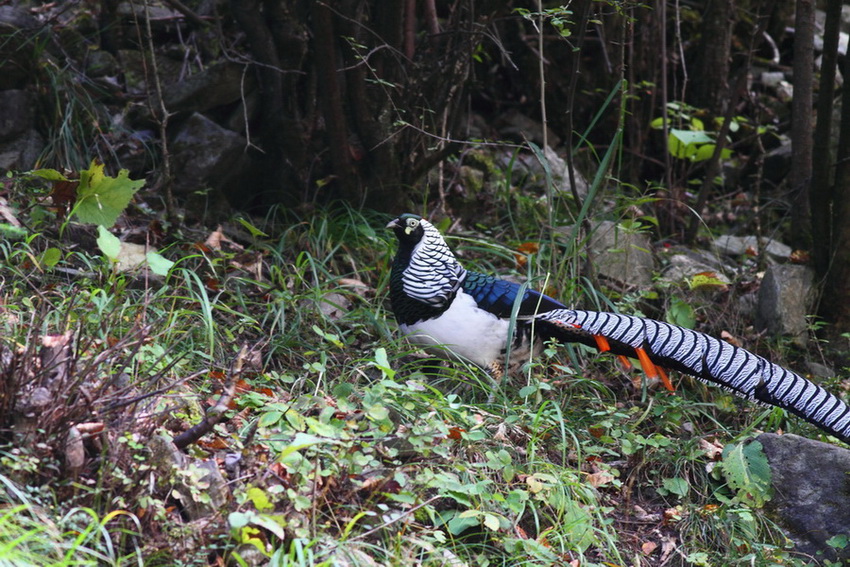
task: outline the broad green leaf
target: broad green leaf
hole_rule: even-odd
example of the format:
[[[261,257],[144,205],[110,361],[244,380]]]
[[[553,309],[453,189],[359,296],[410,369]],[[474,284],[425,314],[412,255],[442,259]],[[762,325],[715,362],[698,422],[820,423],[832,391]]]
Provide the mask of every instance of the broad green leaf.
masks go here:
[[[277,411],[269,411],[264,413],[259,417],[258,422],[258,427],[264,428],[276,425],[283,417],[283,412]]]
[[[117,218],[128,205],[133,196],[144,184],[144,180],[133,180],[129,179],[127,170],[120,170],[117,177],[111,177],[104,175],[104,165],[92,162],[90,168],[80,172],[80,183],[77,189],[77,203],[73,210],[80,222],[96,224],[101,226],[110,227],[114,225]]]
[[[713,272],[702,272],[692,276],[687,282],[690,289],[698,289],[707,288],[724,289],[728,287],[728,283],[722,280]]]
[[[713,156],[715,150],[716,144],[712,143],[699,146],[691,159],[696,162],[708,160]],[[729,160],[732,156],[732,151],[727,148],[723,148],[720,156],[722,160]]]
[[[233,512],[228,515],[228,522],[231,527],[236,529],[244,527],[250,524],[253,519],[256,515],[256,513],[252,511],[245,512]]]
[[[274,508],[274,504],[270,502],[265,491],[257,487],[250,487],[247,491],[247,495],[257,510],[262,512]]]
[[[454,535],[458,535],[470,528],[476,527],[480,525],[480,520],[477,511],[466,511],[451,519],[448,523],[448,530]]]
[[[738,500],[758,508],[771,498],[771,474],[770,467],[761,445],[757,440],[746,444],[740,443],[726,446],[723,451],[722,462],[723,473],[729,487],[736,492]]]
[[[170,260],[169,260],[158,253],[150,251],[146,255],[147,263],[153,273],[157,275],[164,276],[168,275],[169,271],[176,263]]]
[[[663,487],[670,493],[680,497],[684,497],[689,493],[690,488],[686,480],[681,477],[675,477],[673,478],[665,478],[662,482]]]
[[[838,534],[826,540],[826,544],[834,548],[841,550],[846,549],[850,541],[850,537],[846,534]]]
[[[43,266],[47,268],[52,268],[61,260],[62,254],[58,248],[52,247],[47,249],[41,254],[40,261]]]
[[[698,131],[675,129],[671,129],[668,138],[668,151],[675,157],[681,159],[691,159],[696,152],[699,145],[714,142],[704,131]]]
[[[566,501],[564,506],[563,525],[570,526],[569,533],[569,544],[582,552],[586,551],[596,540],[595,535],[593,518],[581,505],[574,501]]]
[[[313,433],[324,438],[337,439],[341,437],[342,433],[340,428],[328,423],[323,422],[311,417],[305,417],[305,419],[308,429]]]
[[[111,261],[116,262],[119,256],[121,248],[121,244],[118,238],[112,234],[102,225],[98,226],[99,235],[96,241],[99,248]]]
[[[679,298],[673,298],[670,305],[667,310],[666,315],[667,322],[676,325],[686,328],[691,329],[695,327],[696,320],[693,308],[686,302]]]
[[[252,519],[252,524],[263,528],[276,536],[282,541],[287,535],[280,522],[276,520],[277,516],[266,514],[259,514]]]
[[[30,172],[31,174],[42,178],[47,180],[54,181],[68,181],[67,177],[58,171],[54,169],[38,169]]]

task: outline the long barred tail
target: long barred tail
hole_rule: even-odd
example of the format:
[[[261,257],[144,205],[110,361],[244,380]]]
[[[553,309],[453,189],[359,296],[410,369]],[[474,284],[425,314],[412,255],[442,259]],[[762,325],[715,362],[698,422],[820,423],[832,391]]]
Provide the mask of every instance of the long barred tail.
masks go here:
[[[747,399],[782,407],[850,444],[850,406],[826,390],[801,376],[748,351],[705,334],[655,320],[613,313],[563,309],[558,309],[539,314],[537,320],[550,323],[564,332],[552,334],[557,338],[588,343],[589,336],[601,350],[610,350],[616,354],[632,356],[647,356],[652,363],[680,371],[728,389]]]

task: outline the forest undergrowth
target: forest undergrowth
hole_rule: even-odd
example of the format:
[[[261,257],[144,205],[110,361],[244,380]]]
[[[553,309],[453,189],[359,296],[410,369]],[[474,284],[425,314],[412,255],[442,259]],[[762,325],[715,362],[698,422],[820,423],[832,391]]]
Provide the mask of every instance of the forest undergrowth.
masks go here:
[[[771,494],[734,465],[744,450],[758,461],[758,450],[742,442],[760,430],[815,431],[775,410],[758,409],[682,376],[674,396],[621,367],[615,359],[581,347],[547,346],[542,357],[505,382],[496,383],[481,369],[431,360],[399,337],[387,305],[387,280],[394,247],[383,215],[341,206],[310,210],[301,216],[276,210],[263,219],[240,218],[222,227],[183,229],[167,236],[143,206],[131,205],[119,222],[125,240],[117,245],[88,225],[57,216],[34,198],[15,214],[24,222],[0,243],[0,427],[0,481],[4,486],[0,516],[0,564],[24,565],[806,565],[761,508]],[[655,290],[609,293],[575,277],[561,257],[565,245],[540,226],[514,217],[507,225],[478,226],[449,241],[470,267],[533,280],[561,297],[600,298],[632,311],[652,305]],[[132,245],[156,240],[160,250],[142,267],[131,268]],[[33,195],[33,177],[17,186]]]

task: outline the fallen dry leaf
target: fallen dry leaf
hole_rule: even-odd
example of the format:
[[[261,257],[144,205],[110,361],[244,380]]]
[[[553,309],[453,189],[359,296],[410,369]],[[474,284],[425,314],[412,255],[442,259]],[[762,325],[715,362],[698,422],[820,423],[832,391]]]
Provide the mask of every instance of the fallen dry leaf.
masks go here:
[[[714,461],[717,461],[721,459],[723,450],[723,445],[715,440],[711,441],[704,439],[700,439],[699,444],[701,449],[708,458]]]
[[[595,488],[601,487],[611,483],[615,477],[609,473],[604,471],[599,471],[601,472],[590,473],[586,475],[589,483]]]
[[[642,544],[641,547],[641,551],[646,555],[650,555],[658,548],[658,544],[654,542],[649,541]]]

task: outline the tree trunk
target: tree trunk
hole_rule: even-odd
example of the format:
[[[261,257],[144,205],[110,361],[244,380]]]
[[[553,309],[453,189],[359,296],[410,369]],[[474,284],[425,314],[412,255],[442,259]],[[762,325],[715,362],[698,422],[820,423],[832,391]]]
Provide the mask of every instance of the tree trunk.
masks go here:
[[[834,92],[842,0],[828,0],[827,4],[824,37],[824,47],[817,107],[817,121],[814,139],[813,172],[810,190],[812,249],[812,256],[818,281],[824,281],[829,267],[829,258],[832,248],[832,220],[830,212],[832,197],[831,181],[834,164],[831,148],[832,140],[832,118],[834,107]]]
[[[811,241],[810,224],[809,191],[812,173],[813,137],[812,121],[813,97],[813,50],[814,28],[814,0],[797,0],[795,22],[795,35],[793,65],[793,74],[794,96],[792,102],[791,142],[793,148],[790,179],[791,201],[792,243],[799,248],[808,248]]]
[[[334,31],[333,14],[330,8],[321,2],[315,2],[312,11],[314,31],[315,64],[320,87],[318,91],[322,113],[324,117],[334,179],[332,183],[337,189],[336,196],[350,202],[358,202],[360,198],[353,173],[349,152],[349,136],[347,123],[343,108],[343,97],[337,71],[336,45],[337,36]]]
[[[820,308],[821,315],[833,324],[834,334],[850,331],[850,88],[843,90],[841,118],[838,148],[836,158],[836,172],[830,200],[832,211],[832,228],[830,241],[831,245],[827,250],[829,266],[824,285]],[[850,71],[850,58],[845,58],[843,68],[844,76]]]
[[[257,64],[257,72],[261,88],[261,103],[263,120],[259,132],[261,152],[254,155],[256,178],[252,182],[269,193],[256,195],[267,203],[278,202],[292,202],[300,197],[301,179],[299,173],[304,167],[305,158],[303,132],[297,120],[286,112],[281,64],[275,40],[265,20],[266,10],[261,9],[260,0],[231,0],[231,7],[234,17],[246,35]]]
[[[714,114],[722,114],[724,99],[728,91],[730,50],[735,8],[733,0],[708,0],[703,18],[701,47],[698,52],[700,55],[694,75],[694,102],[697,107],[706,108]]]

